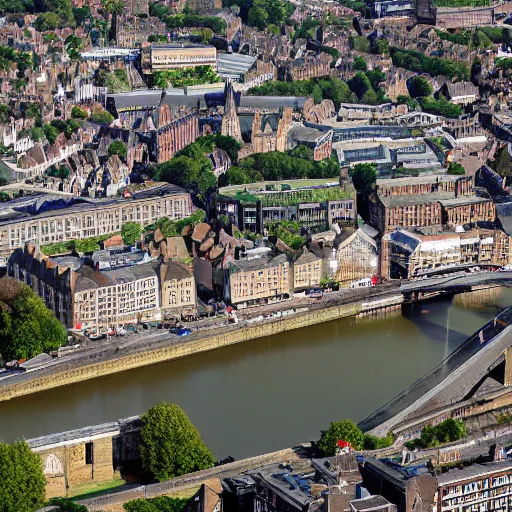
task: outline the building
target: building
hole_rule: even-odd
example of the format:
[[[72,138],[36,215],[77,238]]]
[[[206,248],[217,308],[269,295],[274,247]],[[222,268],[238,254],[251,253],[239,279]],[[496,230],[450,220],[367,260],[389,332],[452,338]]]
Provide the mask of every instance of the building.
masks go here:
[[[120,232],[124,222],[136,222],[144,226],[148,225],[162,217],[173,219],[180,219],[188,216],[194,211],[189,194],[179,187],[168,184],[157,184],[154,186],[131,193],[129,198],[119,199],[97,199],[93,201],[82,198],[65,198],[61,196],[37,195],[13,200],[0,206],[0,256],[9,256],[13,250],[30,241],[37,245],[43,245]]]
[[[84,484],[109,481],[119,478],[123,464],[139,460],[140,456],[137,439],[140,422],[139,417],[134,417],[117,421],[31,439],[27,442],[32,451],[40,456],[46,483],[46,499],[61,496],[67,496],[70,491]]]
[[[287,148],[287,139],[290,131],[292,120],[292,107],[284,107],[281,117],[278,121],[276,130],[274,131],[266,116],[257,111],[254,116],[253,120],[251,136],[252,151],[255,153],[263,153],[275,151],[284,152]]]
[[[469,7],[463,8],[457,8],[443,7],[437,8],[436,17],[436,26],[447,29],[452,28],[467,28],[484,25],[492,25],[495,21],[495,9],[492,5],[488,7],[473,8]]]
[[[408,108],[406,104],[394,105],[390,103],[378,105],[359,104],[341,103],[337,116],[337,120],[341,122],[359,122],[364,121],[370,124],[396,119],[397,117],[408,113]]]
[[[444,268],[477,265],[502,266],[508,265],[512,260],[512,248],[510,236],[499,230],[485,230],[477,229],[460,233],[451,232],[428,236],[414,233],[401,229],[383,236],[381,243],[381,271],[384,276],[390,278],[402,277],[407,279],[428,274]]]
[[[363,278],[371,278],[374,274],[378,273],[379,268],[378,245],[376,239],[377,231],[366,225],[354,232],[349,230],[342,231],[342,239],[339,243],[336,251],[337,265],[335,280],[342,285],[346,285]]]
[[[66,327],[80,326],[102,332],[125,324],[159,320],[164,316],[180,315],[184,310],[196,310],[196,295],[194,278],[188,270],[175,261],[164,262],[150,258],[146,253],[120,250],[102,251],[93,254],[91,258],[81,258],[72,255],[49,258],[31,243],[22,248],[15,250],[8,261],[7,270],[9,275],[27,284],[44,300],[47,306]]]
[[[224,297],[226,301],[240,308],[258,304],[275,302],[289,298],[291,291],[290,278],[290,265],[286,256],[283,254],[270,259],[264,258],[257,258],[249,260],[236,260],[228,263],[224,273]]]
[[[166,94],[164,90],[162,94],[160,104],[156,107],[131,107],[121,108],[117,111],[118,117],[108,132],[115,138],[120,138],[128,144],[131,140],[136,145],[144,145],[147,149],[150,160],[160,163],[168,161],[179,151],[196,140],[199,136],[199,122],[197,108],[186,106],[171,106],[164,102]]]
[[[303,145],[309,147],[313,150],[313,156],[315,161],[323,160],[323,159],[331,157],[332,149],[332,143],[333,131],[323,132],[314,128],[296,125],[291,128],[288,134],[288,148],[291,149],[298,145]]]
[[[310,252],[304,247],[304,252],[293,262],[293,285],[292,287],[295,292],[309,289],[319,287],[322,276],[322,259]]]
[[[412,229],[418,228],[433,233],[442,230],[443,225],[453,230],[458,226],[482,223],[493,224],[496,219],[496,209],[494,203],[491,199],[476,196],[472,189],[472,177],[464,176],[448,176],[444,177],[434,176],[419,178],[410,178],[383,180],[378,180],[376,197],[368,202],[369,210],[370,224],[382,233],[389,232],[399,228]]]
[[[188,309],[195,310],[197,305],[195,280],[192,274],[185,267],[178,263],[173,261],[169,261],[160,265],[161,301],[161,307],[164,313],[170,314],[173,313],[180,313],[184,310]]]
[[[144,74],[151,74],[158,71],[171,69],[194,68],[200,66],[211,66],[215,71],[217,68],[217,55],[215,46],[190,44],[177,44],[153,45],[143,48],[141,59],[142,70]]]
[[[453,83],[447,80],[441,89],[445,95],[452,103],[456,104],[467,105],[473,103],[480,98],[478,87],[468,81],[464,81]]]
[[[360,469],[364,486],[371,492],[379,492],[385,498],[396,505],[398,512],[408,512],[412,510],[420,512],[465,511],[497,511],[507,510],[512,503],[512,464],[510,460],[468,465],[462,469],[451,469],[436,476],[427,467],[425,462],[404,466],[390,464],[383,460],[369,457],[365,459]]]
[[[329,229],[334,223],[343,226],[354,226],[357,218],[356,197],[354,189],[348,185],[342,187],[332,184],[323,188],[302,187],[291,190],[271,191],[241,194],[228,188],[222,189],[216,200],[216,207],[219,214],[227,214],[239,229],[258,233],[262,233],[267,224],[282,221],[298,221],[315,232]]]

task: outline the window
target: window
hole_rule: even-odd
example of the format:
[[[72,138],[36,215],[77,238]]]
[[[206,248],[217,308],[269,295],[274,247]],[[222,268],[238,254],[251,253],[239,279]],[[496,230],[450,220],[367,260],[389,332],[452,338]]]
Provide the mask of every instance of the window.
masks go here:
[[[87,465],[93,464],[93,444],[94,443],[90,442],[85,444],[85,461],[86,465]]]

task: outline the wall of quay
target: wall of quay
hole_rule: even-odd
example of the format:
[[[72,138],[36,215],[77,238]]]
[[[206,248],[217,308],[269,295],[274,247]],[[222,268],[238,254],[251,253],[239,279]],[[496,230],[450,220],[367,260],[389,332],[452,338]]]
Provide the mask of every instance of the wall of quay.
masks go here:
[[[38,375],[35,371],[33,377],[19,382],[15,382],[0,387],[0,401],[6,401],[14,398],[116,373],[162,362],[183,358],[196,354],[263,337],[275,335],[288,330],[298,329],[320,323],[357,315],[363,311],[363,302],[359,301],[315,310],[270,321],[253,326],[240,327],[223,330],[219,334],[201,333],[193,334],[186,339],[174,344],[153,349],[149,347],[145,351],[123,355],[119,355],[97,362],[84,361],[78,363],[72,368],[65,368],[54,367],[53,371],[44,375]],[[368,308],[367,302],[364,309]]]

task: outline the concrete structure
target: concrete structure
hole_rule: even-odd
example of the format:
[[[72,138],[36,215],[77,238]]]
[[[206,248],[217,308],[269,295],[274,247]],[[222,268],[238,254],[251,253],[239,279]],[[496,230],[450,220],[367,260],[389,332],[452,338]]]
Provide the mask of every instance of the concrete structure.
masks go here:
[[[115,199],[88,201],[81,199],[72,199],[65,202],[61,196],[55,199],[46,196],[42,202],[38,202],[38,198],[26,198],[5,203],[0,209],[0,255],[7,256],[15,249],[30,241],[37,245],[42,245],[120,232],[122,224],[129,221],[147,225],[165,216],[171,219],[179,219],[189,216],[193,209],[189,194],[177,186],[166,184],[142,190],[131,195],[131,199]]]
[[[141,58],[142,70],[144,74],[151,74],[155,72],[170,69],[192,68],[200,66],[211,66],[215,71],[217,68],[217,58],[216,47],[207,45],[179,44],[167,44],[163,45],[152,45],[143,49]]]

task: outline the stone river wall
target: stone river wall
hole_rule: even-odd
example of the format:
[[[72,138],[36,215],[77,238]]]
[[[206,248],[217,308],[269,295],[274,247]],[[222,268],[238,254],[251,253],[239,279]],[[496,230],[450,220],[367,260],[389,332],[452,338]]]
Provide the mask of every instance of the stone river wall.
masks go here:
[[[298,329],[320,323],[357,315],[369,309],[371,303],[359,301],[306,312],[273,320],[268,320],[253,326],[235,326],[221,330],[218,334],[194,333],[187,338],[175,343],[154,348],[150,345],[142,351],[128,354],[116,353],[100,361],[91,360],[75,361],[69,365],[55,366],[48,371],[36,372],[18,377],[12,377],[13,381],[0,386],[0,401],[5,401],[13,398],[120,372],[180,358],[263,337],[275,335],[293,329]],[[401,296],[395,294],[397,304],[401,303]]]

